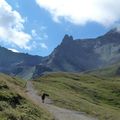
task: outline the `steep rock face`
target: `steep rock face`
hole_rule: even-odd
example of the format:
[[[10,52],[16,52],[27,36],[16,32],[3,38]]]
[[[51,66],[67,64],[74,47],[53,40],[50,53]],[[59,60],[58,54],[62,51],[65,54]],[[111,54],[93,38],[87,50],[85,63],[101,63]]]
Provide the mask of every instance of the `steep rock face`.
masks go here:
[[[102,36],[97,39],[96,40],[98,44],[98,45],[95,50],[96,53],[100,54],[101,58],[105,63],[106,64],[111,64],[116,62],[120,60],[120,32],[118,32],[114,29],[115,30],[112,30],[107,33],[103,36]]]
[[[69,37],[70,36],[65,36],[63,40],[63,41],[60,46],[57,47],[49,57],[48,62],[47,60],[47,64],[50,68],[51,66],[55,71],[57,70],[64,71],[68,71],[72,72],[79,71],[77,72],[83,71],[94,68],[99,66],[100,63],[101,65],[101,61],[97,58],[99,58],[99,56],[98,54],[94,52],[93,43],[93,41],[89,40],[73,40],[71,36]]]

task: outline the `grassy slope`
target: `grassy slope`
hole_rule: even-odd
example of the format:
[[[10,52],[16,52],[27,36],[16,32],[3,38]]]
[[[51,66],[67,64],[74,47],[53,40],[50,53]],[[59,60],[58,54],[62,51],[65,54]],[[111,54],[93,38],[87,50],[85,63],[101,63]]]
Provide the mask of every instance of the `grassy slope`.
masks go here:
[[[120,62],[115,64],[114,64],[104,68],[95,70],[91,72],[92,71],[85,72],[87,73],[92,74],[96,75],[95,74],[98,76],[111,77],[120,77]],[[118,72],[119,69],[119,74]]]
[[[63,107],[80,111],[83,111],[89,114],[93,115],[97,117],[101,120],[120,120],[120,78],[110,78],[98,77],[95,75],[81,74],[56,73],[52,74],[46,75],[33,81],[34,85],[34,86],[39,92],[40,95],[42,92],[46,92],[50,94],[51,99],[54,100],[54,103],[59,106]]]
[[[0,120],[52,120],[52,118],[50,114],[45,110],[41,109],[34,104],[26,98],[24,87],[25,86],[25,82],[17,78],[13,78],[9,76],[2,74],[0,74]]]

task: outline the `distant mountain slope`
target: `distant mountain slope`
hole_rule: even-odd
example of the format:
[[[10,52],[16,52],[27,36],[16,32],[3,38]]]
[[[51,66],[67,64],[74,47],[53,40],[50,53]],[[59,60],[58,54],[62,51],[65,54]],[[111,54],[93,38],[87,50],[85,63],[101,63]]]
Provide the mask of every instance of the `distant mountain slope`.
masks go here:
[[[5,48],[1,47],[0,48],[0,66],[12,66],[17,65],[17,66],[21,65],[26,66],[33,66],[40,63],[42,58],[43,57],[37,56],[33,56],[28,54],[20,53],[16,53],[9,50]]]
[[[47,72],[65,71],[66,72],[79,72],[91,70],[104,67],[104,66],[108,66],[115,63],[120,61],[120,33],[115,29],[113,29],[104,35],[97,38],[89,39],[80,39],[74,40],[72,36],[65,35],[63,39],[61,44],[55,48],[53,52],[48,56],[44,57],[28,55],[29,54],[19,53],[15,53],[2,47],[0,47],[0,72],[3,72],[12,75],[17,75],[27,79],[41,75]]]
[[[26,74],[25,73],[26,70],[26,72],[30,70],[28,69],[31,69],[36,65],[41,63],[42,59],[42,57],[38,56],[33,56],[28,54],[20,53],[16,53],[9,50],[5,48],[1,47],[0,48],[0,72],[6,73],[12,75],[19,75],[23,77],[22,73]]]

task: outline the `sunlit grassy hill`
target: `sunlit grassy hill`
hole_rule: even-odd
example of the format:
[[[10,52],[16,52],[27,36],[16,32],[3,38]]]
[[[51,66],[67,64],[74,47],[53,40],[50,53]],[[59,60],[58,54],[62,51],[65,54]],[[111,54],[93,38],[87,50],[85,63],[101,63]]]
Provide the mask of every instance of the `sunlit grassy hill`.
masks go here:
[[[36,78],[33,82],[34,83],[34,87],[38,90],[38,94],[40,94],[43,92],[45,92],[49,94],[51,99],[52,99],[57,106],[62,106],[60,107],[68,108],[73,110],[82,111],[97,117],[100,120],[120,120],[120,79],[119,77],[115,78],[100,77],[100,76],[88,74],[82,74],[62,73],[52,73],[54,74],[49,74],[44,76],[40,78]]]
[[[12,77],[2,74],[0,74],[0,120],[52,120],[52,118],[50,114],[43,109],[38,107],[30,101],[28,99],[25,93],[26,92],[24,86],[25,88],[25,81],[21,80],[18,78]]]

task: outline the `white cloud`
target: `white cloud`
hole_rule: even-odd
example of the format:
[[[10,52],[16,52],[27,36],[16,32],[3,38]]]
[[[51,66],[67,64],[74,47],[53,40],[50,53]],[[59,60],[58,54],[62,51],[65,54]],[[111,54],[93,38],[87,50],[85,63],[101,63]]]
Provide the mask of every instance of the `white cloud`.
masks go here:
[[[33,37],[37,37],[38,36],[35,29],[32,29],[31,33]]]
[[[48,11],[52,16],[54,21],[59,22],[62,20],[60,19],[64,19],[72,23],[82,25],[86,24],[88,22],[96,22],[101,24],[105,26],[109,26],[112,25],[120,20],[120,9],[119,11],[120,5],[120,0],[68,0],[36,0],[37,4],[41,7]]]
[[[48,36],[46,32],[46,27],[44,26],[42,26],[38,29],[40,30],[32,29],[31,31],[32,37],[36,39],[37,40],[45,40],[49,37]]]
[[[46,27],[45,26],[41,26],[40,28],[36,30],[37,29],[32,29],[31,32],[31,34],[35,41],[32,42],[32,46],[31,47],[35,49],[35,48],[39,48],[40,47],[44,49],[48,49],[48,46],[42,41],[46,41],[44,40],[48,39],[48,36],[46,32]]]
[[[7,48],[13,52],[18,53],[19,53],[19,51],[15,49],[11,48]]]
[[[40,41],[36,42],[38,41],[33,41],[32,44],[31,48],[32,47],[34,49],[38,48],[37,49],[39,48],[48,49],[48,45],[47,47],[46,43],[41,43]]]
[[[25,21],[26,20],[22,18],[22,17],[17,11],[13,10],[11,6],[4,0],[0,0],[0,41],[5,42],[9,44],[13,44],[21,48],[28,49],[30,49],[30,46],[28,46],[29,41],[32,39],[30,35],[24,32],[24,25],[23,25]]]
[[[40,43],[40,46],[45,49],[48,49],[48,46],[44,43]]]

